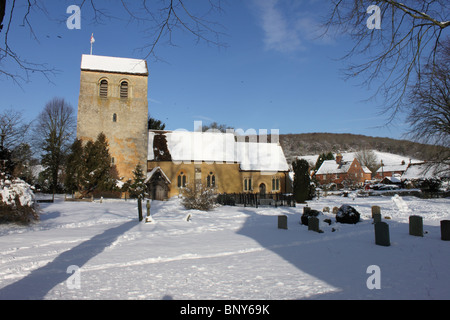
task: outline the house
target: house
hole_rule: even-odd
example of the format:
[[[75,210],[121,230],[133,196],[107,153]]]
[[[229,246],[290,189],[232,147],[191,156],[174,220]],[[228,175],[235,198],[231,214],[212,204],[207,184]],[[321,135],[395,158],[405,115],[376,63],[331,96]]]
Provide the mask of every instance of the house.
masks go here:
[[[411,182],[422,181],[428,179],[450,179],[450,165],[446,164],[434,164],[423,162],[421,163],[413,163],[408,165],[408,167],[401,177],[401,180],[405,182],[407,181]]]
[[[208,187],[214,187],[217,193],[258,193],[262,195],[273,193],[283,193],[290,192],[289,168],[281,146],[277,143],[249,142],[239,142],[233,133],[208,132],[166,131],[150,130],[148,138],[149,143],[147,168],[150,173],[157,168],[158,172],[164,175],[163,179],[167,185],[167,198],[179,195],[185,187],[200,183]],[[160,191],[164,188],[161,184]]]
[[[374,177],[375,179],[379,179],[381,180],[387,177],[401,177],[408,167],[409,164],[405,163],[405,161],[400,162],[402,163],[397,164],[383,165],[377,170],[375,175]]]
[[[372,172],[366,167],[361,165],[358,160],[354,158],[350,161],[345,161],[342,156],[343,155],[339,154],[336,156],[336,160],[325,160],[317,171],[315,175],[317,182],[322,185],[333,183],[340,186],[362,185],[366,180],[370,180]]]

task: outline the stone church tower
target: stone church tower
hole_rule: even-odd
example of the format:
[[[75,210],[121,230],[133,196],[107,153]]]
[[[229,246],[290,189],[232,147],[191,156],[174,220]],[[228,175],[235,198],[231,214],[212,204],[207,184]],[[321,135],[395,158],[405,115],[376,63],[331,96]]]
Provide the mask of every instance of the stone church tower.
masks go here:
[[[147,91],[148,87],[148,68],[145,60],[141,60],[91,55],[83,55],[81,65],[80,91],[78,104],[77,137],[84,141],[91,140],[95,141],[99,133],[104,132],[109,144],[109,152],[123,182],[133,177],[133,171],[138,163],[145,173],[147,169],[148,129],[147,125],[148,109]]]

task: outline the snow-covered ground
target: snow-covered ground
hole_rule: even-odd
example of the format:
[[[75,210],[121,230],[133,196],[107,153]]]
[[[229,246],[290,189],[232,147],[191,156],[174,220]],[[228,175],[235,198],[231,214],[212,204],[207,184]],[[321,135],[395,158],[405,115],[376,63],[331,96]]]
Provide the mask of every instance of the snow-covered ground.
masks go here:
[[[347,198],[332,196],[309,202],[309,206],[320,211],[324,206],[332,207],[347,203],[353,206],[361,213],[362,221],[355,225],[335,224],[333,214],[326,213],[333,221],[333,225],[321,224],[323,233],[315,233],[299,223],[303,205],[294,208],[282,207],[219,207],[210,212],[189,211],[182,208],[178,199],[152,203],[151,211],[154,223],[138,222],[137,203],[133,201],[105,200],[101,203],[65,202],[61,198],[52,204],[41,204],[41,221],[28,227],[0,225],[0,299],[260,299],[450,299],[450,242],[440,240],[439,220],[450,220],[450,199],[423,200],[411,197],[393,197]],[[391,247],[375,246],[371,210],[371,205],[378,205],[390,228]],[[408,234],[408,218],[412,213],[424,217],[425,237],[413,237]],[[373,264],[379,267],[381,289],[368,289],[366,282],[373,274],[367,272]],[[277,229],[277,217],[280,213],[288,216],[288,230]],[[191,213],[191,220],[185,219]]]

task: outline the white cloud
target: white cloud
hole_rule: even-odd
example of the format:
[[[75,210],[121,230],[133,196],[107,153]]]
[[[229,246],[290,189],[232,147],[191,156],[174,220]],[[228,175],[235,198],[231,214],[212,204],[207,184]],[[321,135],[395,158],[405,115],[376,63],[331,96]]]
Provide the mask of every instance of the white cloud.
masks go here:
[[[267,50],[273,50],[281,52],[290,52],[304,49],[298,32],[289,22],[286,16],[277,6],[279,0],[256,0],[252,2],[260,18],[261,26],[264,32],[264,42]]]
[[[278,0],[252,0],[252,7],[256,14],[260,25],[264,32],[264,42],[266,50],[272,50],[284,53],[288,53],[306,50],[308,43],[313,42],[317,44],[330,44],[334,42],[330,36],[323,36],[323,28],[317,20],[315,14],[307,11],[304,7],[313,2]]]

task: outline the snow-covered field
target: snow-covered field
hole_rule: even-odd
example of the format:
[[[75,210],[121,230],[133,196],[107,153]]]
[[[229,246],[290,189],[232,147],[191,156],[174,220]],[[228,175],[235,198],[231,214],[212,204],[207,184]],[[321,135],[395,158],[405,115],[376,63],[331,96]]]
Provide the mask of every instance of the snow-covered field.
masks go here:
[[[303,205],[294,208],[282,207],[219,207],[210,212],[188,211],[182,208],[178,199],[151,203],[152,223],[138,222],[137,201],[105,200],[101,203],[65,202],[61,198],[52,204],[41,204],[41,221],[29,227],[0,225],[0,299],[254,299],[258,300],[313,299],[450,299],[450,242],[440,240],[439,220],[450,220],[450,199],[423,200],[411,197],[397,198],[388,197],[350,198],[331,196],[309,202],[310,207],[320,210],[326,206],[332,207],[347,203],[355,207],[362,215],[362,222],[355,225],[335,224],[333,214],[328,214],[333,221],[333,225],[321,224],[324,233],[315,233],[299,223]],[[379,205],[390,228],[391,247],[375,246],[371,211],[371,205]],[[408,235],[408,218],[412,213],[424,217],[424,238]],[[368,266],[379,266],[381,288],[369,290],[366,283],[373,273],[368,273]],[[288,216],[288,230],[277,229],[277,217],[280,213]],[[189,213],[192,219],[186,221]]]

